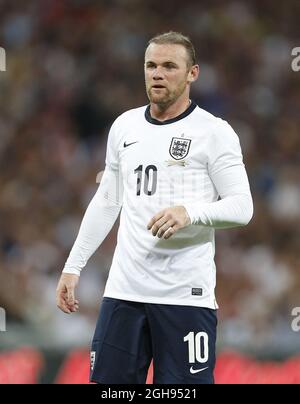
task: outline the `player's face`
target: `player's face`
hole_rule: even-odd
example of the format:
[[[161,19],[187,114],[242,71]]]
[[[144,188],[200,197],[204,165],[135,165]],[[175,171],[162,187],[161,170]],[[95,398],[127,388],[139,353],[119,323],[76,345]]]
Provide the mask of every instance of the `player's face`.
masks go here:
[[[184,46],[175,44],[156,44],[152,43],[148,47],[145,54],[145,66],[144,64],[146,89],[148,97],[151,103],[163,105],[170,105],[176,101],[185,91],[188,95],[189,89],[189,85],[191,81],[191,69],[188,64],[188,57],[187,52]]]

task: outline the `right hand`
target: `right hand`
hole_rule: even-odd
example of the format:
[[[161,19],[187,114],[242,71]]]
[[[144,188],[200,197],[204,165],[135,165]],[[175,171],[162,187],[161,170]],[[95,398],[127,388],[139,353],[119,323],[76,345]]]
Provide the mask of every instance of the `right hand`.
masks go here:
[[[70,314],[78,311],[79,307],[79,301],[75,299],[75,288],[77,287],[79,280],[79,276],[72,274],[62,273],[56,291],[56,299],[57,307],[65,313]]]

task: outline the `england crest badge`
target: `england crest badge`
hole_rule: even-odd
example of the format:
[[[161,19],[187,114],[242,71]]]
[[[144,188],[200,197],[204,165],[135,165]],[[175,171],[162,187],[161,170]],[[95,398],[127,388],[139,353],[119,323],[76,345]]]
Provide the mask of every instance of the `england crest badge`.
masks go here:
[[[191,142],[191,139],[181,138],[177,137],[173,137],[171,143],[169,150],[169,152],[172,158],[176,160],[178,160],[182,159],[186,157],[189,151]]]

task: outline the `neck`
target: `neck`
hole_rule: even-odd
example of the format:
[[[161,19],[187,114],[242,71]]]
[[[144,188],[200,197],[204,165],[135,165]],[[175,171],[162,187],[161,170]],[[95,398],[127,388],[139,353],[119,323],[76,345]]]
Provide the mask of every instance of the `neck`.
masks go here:
[[[173,103],[168,105],[162,104],[158,104],[150,103],[150,113],[152,117],[153,118],[162,121],[168,120],[174,118],[178,116],[182,113],[187,110],[187,109],[191,103],[190,99],[187,97],[182,98],[184,99],[179,99],[177,100]]]

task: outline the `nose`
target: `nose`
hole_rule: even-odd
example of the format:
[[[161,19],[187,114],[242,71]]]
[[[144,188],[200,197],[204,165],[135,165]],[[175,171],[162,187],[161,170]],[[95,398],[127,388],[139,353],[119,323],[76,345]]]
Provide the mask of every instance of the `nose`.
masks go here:
[[[158,65],[153,71],[153,76],[152,76],[154,80],[161,80],[163,79],[163,75],[162,70]]]

